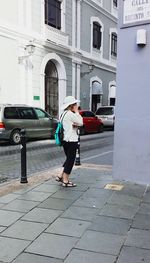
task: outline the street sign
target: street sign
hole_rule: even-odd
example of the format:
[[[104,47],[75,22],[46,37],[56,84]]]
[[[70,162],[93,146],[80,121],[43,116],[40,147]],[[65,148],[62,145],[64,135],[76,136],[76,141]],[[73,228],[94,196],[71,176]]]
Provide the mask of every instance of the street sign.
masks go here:
[[[130,26],[134,26],[139,24],[143,24],[150,23],[150,0],[123,0],[123,8],[122,25],[123,27]]]

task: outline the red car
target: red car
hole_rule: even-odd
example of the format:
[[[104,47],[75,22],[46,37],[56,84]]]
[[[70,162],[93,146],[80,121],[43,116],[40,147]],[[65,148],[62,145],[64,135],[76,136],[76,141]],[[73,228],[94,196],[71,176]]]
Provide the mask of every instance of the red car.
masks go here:
[[[80,114],[83,118],[83,125],[80,129],[80,134],[82,135],[88,133],[104,132],[103,131],[103,124],[102,120],[97,117],[92,111],[84,110],[80,110],[79,112]]]

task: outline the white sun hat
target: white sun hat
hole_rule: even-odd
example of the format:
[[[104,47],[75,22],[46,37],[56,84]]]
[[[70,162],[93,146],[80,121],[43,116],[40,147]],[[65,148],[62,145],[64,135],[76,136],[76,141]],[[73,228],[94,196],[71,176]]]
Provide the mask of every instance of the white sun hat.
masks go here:
[[[76,103],[80,102],[80,101],[76,99],[72,96],[69,96],[65,97],[63,104],[61,108],[64,110],[65,109],[69,106]]]

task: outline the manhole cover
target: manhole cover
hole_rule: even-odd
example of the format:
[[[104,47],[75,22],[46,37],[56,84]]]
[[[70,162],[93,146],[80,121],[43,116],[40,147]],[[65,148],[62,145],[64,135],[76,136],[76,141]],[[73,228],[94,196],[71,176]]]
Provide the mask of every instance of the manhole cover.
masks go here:
[[[106,189],[118,191],[122,190],[124,187],[123,185],[113,184],[108,184],[103,188]]]

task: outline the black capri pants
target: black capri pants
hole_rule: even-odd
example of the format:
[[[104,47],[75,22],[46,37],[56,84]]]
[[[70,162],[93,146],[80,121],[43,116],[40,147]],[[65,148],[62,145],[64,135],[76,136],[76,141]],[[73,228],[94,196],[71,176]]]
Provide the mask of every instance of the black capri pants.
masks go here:
[[[63,165],[64,169],[64,171],[63,172],[67,174],[70,174],[72,170],[74,163],[76,155],[77,143],[79,142],[67,142],[65,141],[63,145],[64,150],[66,157],[66,159]]]

